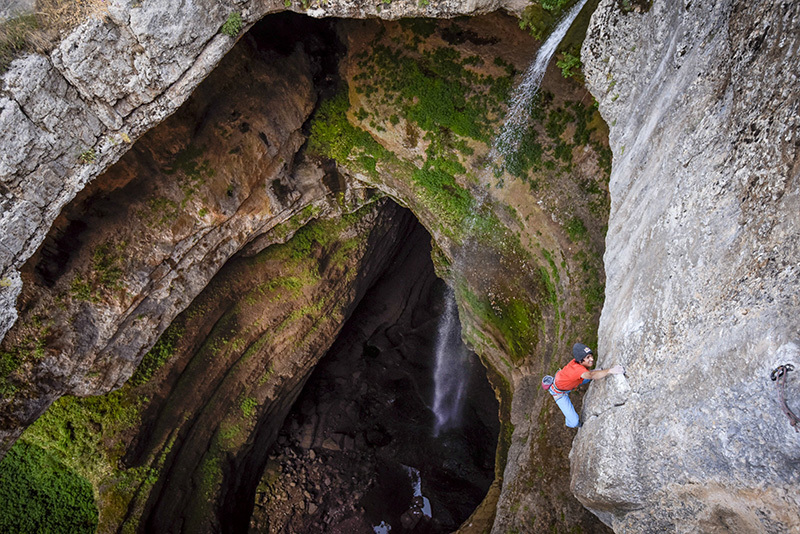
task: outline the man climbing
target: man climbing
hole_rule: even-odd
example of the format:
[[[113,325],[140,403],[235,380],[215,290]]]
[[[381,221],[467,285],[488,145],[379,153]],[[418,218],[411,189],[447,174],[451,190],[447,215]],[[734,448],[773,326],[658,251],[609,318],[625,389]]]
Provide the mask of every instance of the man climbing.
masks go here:
[[[569,398],[569,394],[573,389],[594,379],[601,379],[611,374],[624,374],[624,368],[619,365],[603,370],[590,370],[594,363],[594,356],[592,350],[587,346],[581,343],[576,343],[572,348],[573,359],[565,366],[556,373],[554,380],[548,389],[565,416],[567,427],[574,428],[582,425],[579,417]]]

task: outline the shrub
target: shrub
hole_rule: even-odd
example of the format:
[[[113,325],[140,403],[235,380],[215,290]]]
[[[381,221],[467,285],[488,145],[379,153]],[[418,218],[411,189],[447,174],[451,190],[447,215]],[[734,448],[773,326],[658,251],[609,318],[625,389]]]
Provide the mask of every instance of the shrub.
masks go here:
[[[66,467],[45,450],[34,445],[18,441],[0,463],[0,532],[32,533],[94,533],[98,523],[98,512],[94,500],[92,488],[88,481]]]
[[[95,162],[96,158],[96,153],[93,147],[84,151],[80,154],[78,158],[80,163],[86,165],[90,164]]]
[[[582,64],[579,56],[577,56],[569,52],[565,52],[563,55],[563,59],[558,60],[556,63],[561,70],[564,78],[569,78],[571,77],[580,78]]]

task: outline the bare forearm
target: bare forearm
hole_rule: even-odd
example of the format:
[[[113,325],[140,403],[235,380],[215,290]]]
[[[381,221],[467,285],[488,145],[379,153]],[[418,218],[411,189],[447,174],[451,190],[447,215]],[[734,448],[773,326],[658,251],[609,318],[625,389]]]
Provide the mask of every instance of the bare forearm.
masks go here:
[[[610,369],[604,369],[602,370],[591,370],[584,373],[583,377],[588,378],[593,380],[605,378],[609,373]]]
[[[624,373],[624,369],[621,365],[616,365],[608,369],[596,370],[590,370],[582,374],[581,377],[585,379],[592,379],[592,380],[604,378],[610,374],[620,374]]]

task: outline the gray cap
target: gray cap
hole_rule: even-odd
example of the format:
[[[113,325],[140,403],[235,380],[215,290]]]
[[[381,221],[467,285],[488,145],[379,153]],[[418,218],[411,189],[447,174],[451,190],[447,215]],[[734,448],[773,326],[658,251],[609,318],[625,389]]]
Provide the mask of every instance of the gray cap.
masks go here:
[[[593,354],[592,350],[587,346],[581,343],[576,343],[572,349],[572,353],[574,358],[576,362],[580,363],[588,354]]]

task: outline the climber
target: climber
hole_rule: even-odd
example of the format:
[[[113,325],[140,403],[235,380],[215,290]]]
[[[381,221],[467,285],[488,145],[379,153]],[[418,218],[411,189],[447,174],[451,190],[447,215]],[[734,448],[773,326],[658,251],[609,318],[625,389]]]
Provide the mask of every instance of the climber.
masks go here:
[[[610,374],[624,374],[624,368],[619,365],[603,370],[590,370],[594,363],[594,356],[592,350],[587,346],[581,343],[576,343],[572,350],[573,360],[557,372],[554,379],[547,389],[556,401],[557,405],[565,415],[567,427],[574,428],[582,425],[580,419],[569,398],[569,392],[580,385],[589,383],[593,379],[601,379]],[[548,381],[551,377],[544,377],[543,382],[543,388]]]

